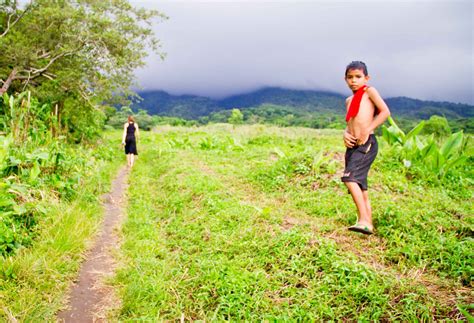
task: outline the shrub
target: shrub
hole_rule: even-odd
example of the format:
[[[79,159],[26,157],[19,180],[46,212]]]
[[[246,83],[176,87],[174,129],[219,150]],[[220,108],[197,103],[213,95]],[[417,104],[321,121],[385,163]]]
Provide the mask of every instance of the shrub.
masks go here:
[[[400,159],[404,166],[408,168],[414,164],[435,174],[440,179],[444,177],[449,171],[459,165],[465,164],[469,157],[463,154],[465,146],[463,132],[458,132],[453,134],[445,141],[443,145],[438,144],[433,133],[427,140],[419,135],[425,125],[425,121],[422,121],[407,134],[402,131],[393,120],[389,117],[390,128],[382,126],[382,133],[383,137],[391,146],[398,147]]]
[[[434,136],[439,138],[448,136],[451,134],[451,130],[447,119],[443,117],[435,115],[432,115],[428,121],[426,121],[423,129],[423,133],[426,134],[433,134]]]

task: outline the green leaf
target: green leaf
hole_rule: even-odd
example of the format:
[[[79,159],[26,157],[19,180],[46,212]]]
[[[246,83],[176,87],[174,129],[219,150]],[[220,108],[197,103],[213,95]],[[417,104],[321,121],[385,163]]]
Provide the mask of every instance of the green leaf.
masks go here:
[[[5,207],[9,207],[15,205],[16,205],[16,203],[13,197],[13,196],[2,193],[2,194],[0,197],[0,207],[4,208]]]
[[[398,142],[399,143],[401,144],[402,142],[401,141],[396,134],[396,133],[393,132],[393,128],[392,127],[392,131],[388,128],[384,126],[382,126],[382,137],[386,140],[389,145],[392,145]]]
[[[421,156],[419,156],[423,159],[426,158],[431,154],[431,150],[433,150],[436,146],[436,144],[434,140],[434,136],[432,134],[429,139],[427,143],[423,148],[421,151]]]
[[[3,100],[6,105],[9,101],[9,97],[6,91],[3,95]]]
[[[446,158],[454,154],[458,151],[462,144],[463,140],[463,134],[462,132],[458,132],[456,133],[451,135],[441,148],[441,154]]]
[[[425,124],[425,121],[421,121],[418,125],[413,128],[406,136],[406,140],[408,140],[413,137],[415,137],[422,131]]]
[[[428,147],[425,147],[424,156],[422,160],[421,161],[427,166],[433,170],[434,170],[438,169],[439,159],[440,154],[438,149],[435,143],[431,142]]]
[[[466,156],[460,156],[447,163],[445,167],[446,171],[458,165],[462,164],[468,160],[468,157]]]
[[[436,146],[436,153],[437,153],[435,157],[436,159],[436,167],[438,170],[442,168],[445,163],[445,159],[444,157],[439,151]]]
[[[38,162],[35,161],[33,164],[33,166],[30,171],[30,182],[36,180],[41,171],[39,166]]]
[[[44,152],[35,152],[33,155],[36,159],[41,160],[48,160],[49,158],[49,154],[50,153],[42,151]]]
[[[393,128],[392,133],[396,134],[399,139],[400,139],[400,143],[403,143],[405,140],[405,134],[398,126],[393,119],[389,115],[388,120],[391,126],[392,127],[389,127],[389,130]]]
[[[426,145],[419,137],[415,137],[414,139],[416,143],[417,148],[421,151]]]
[[[405,150],[411,153],[415,153],[419,147],[415,146],[415,141],[411,138],[407,140],[406,140],[403,146]]]
[[[277,147],[274,147],[273,152],[274,150],[274,153],[278,155],[281,158],[285,158],[286,156],[286,154],[281,150]]]
[[[22,161],[13,156],[9,156],[9,166],[16,166],[20,164],[21,162]]]
[[[14,115],[14,110],[15,112],[14,105],[14,96],[10,96],[9,100],[9,104],[8,104],[9,106],[12,119],[13,119]]]
[[[462,313],[468,322],[473,322],[474,320],[474,316],[469,313],[467,309],[474,309],[474,305],[470,304],[471,305],[460,306],[462,305],[457,305],[458,310]]]

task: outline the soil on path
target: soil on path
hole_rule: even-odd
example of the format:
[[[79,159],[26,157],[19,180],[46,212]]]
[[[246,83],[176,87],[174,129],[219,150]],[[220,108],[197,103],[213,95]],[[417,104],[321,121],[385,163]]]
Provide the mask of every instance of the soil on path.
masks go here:
[[[119,172],[117,176],[112,183],[111,192],[102,196],[105,214],[104,219],[93,248],[88,252],[80,270],[77,282],[72,286],[69,297],[68,309],[62,311],[58,313],[58,320],[64,322],[98,322],[106,320],[106,311],[119,305],[112,290],[105,284],[105,280],[113,275],[115,265],[113,255],[113,250],[118,248],[120,243],[119,237],[117,233],[122,221],[124,213],[125,195],[127,188],[128,169],[124,167]]]

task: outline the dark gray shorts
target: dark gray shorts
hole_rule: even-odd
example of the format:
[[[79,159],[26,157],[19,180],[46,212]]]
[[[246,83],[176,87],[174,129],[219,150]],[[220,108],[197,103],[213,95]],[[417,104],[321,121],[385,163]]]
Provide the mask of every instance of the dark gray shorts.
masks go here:
[[[371,165],[375,159],[378,152],[378,144],[375,135],[371,134],[365,144],[351,148],[347,148],[345,155],[345,168],[344,173],[341,179],[344,182],[354,182],[358,183],[362,190],[368,190],[367,177]]]

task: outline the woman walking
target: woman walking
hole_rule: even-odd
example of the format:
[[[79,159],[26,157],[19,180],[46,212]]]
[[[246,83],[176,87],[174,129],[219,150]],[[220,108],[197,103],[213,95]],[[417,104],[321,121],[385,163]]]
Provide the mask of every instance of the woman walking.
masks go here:
[[[125,145],[125,153],[127,156],[127,163],[129,167],[133,167],[135,158],[135,155],[138,155],[136,146],[136,142],[139,137],[139,128],[133,117],[134,116],[128,116],[128,121],[124,124],[124,128],[122,140],[122,145]]]

